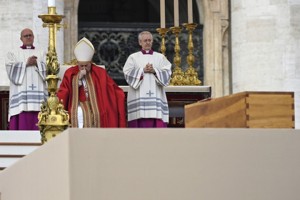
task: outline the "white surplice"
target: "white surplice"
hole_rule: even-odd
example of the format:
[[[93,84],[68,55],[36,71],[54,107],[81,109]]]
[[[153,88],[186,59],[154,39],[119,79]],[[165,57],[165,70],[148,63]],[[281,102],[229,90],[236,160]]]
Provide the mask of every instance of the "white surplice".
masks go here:
[[[41,51],[34,49],[21,49],[21,48],[14,51],[8,52],[5,61],[7,74],[9,78],[10,82],[9,107],[9,112],[8,121],[11,116],[17,115],[23,111],[40,111],[40,107],[42,102],[46,100],[48,94],[45,81],[46,75],[45,53]],[[26,67],[26,63],[28,58],[33,55],[37,57],[37,66],[32,66]]]
[[[169,120],[169,113],[168,104],[164,87],[168,85],[171,77],[171,64],[163,54],[157,52],[153,52],[153,54],[144,54],[141,52],[137,52],[130,55],[127,60],[124,66],[123,70],[125,78],[130,87],[128,91],[127,98],[128,121],[144,118],[151,118],[162,119],[166,124]],[[152,64],[155,70],[155,74],[149,73],[144,73],[143,69],[147,63]]]

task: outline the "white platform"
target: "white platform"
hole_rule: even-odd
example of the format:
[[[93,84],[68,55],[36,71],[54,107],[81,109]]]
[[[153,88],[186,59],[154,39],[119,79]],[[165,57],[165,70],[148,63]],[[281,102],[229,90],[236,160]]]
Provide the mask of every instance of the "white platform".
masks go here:
[[[216,200],[292,200],[300,198],[299,190],[300,180],[300,137],[299,130],[285,129],[142,129],[68,129],[63,133],[42,146],[13,165],[0,172],[0,184],[1,200],[46,200],[61,199],[80,200],[84,199],[95,200],[151,200],[155,199],[168,200],[193,200],[197,199]]]

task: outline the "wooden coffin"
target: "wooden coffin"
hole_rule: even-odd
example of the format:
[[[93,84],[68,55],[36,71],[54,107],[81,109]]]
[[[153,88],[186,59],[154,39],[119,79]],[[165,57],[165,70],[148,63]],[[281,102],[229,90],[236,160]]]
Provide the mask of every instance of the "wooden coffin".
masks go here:
[[[185,106],[185,127],[190,128],[196,127],[235,128],[295,128],[294,99],[294,92],[243,92],[240,93],[213,99],[206,101],[201,101],[191,104]]]

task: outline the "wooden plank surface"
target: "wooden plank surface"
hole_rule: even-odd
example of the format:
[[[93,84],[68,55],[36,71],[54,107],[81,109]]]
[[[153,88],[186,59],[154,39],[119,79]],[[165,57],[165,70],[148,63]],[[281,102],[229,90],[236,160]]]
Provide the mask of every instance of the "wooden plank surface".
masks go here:
[[[277,105],[275,106],[266,104],[264,105],[250,105],[248,109],[246,110],[246,114],[250,117],[256,117],[254,116],[263,117],[271,117],[273,116],[290,117],[294,116],[294,111],[291,107],[290,105]]]
[[[255,119],[251,119],[247,121],[247,128],[294,128],[294,123],[293,119],[283,118],[278,117],[274,118],[273,118],[269,117],[271,118]]]
[[[218,98],[205,102],[199,102],[185,106],[185,127],[212,127],[236,128],[240,127],[257,128],[294,128],[295,126],[294,118],[295,114],[294,107],[294,96],[293,92],[244,92]]]
[[[244,96],[245,98],[245,93],[240,93],[238,94],[224,97],[205,102],[198,102],[194,104],[186,105],[185,108],[185,127],[229,127],[227,128],[234,127],[246,127],[246,113],[245,115],[246,106]]]
[[[272,94],[274,93],[268,94],[265,93],[261,94],[249,94],[249,95],[246,99],[246,103],[251,104],[260,104],[279,105],[277,104],[284,105],[289,105],[294,104],[294,100],[293,95],[289,94],[290,93],[284,94]]]

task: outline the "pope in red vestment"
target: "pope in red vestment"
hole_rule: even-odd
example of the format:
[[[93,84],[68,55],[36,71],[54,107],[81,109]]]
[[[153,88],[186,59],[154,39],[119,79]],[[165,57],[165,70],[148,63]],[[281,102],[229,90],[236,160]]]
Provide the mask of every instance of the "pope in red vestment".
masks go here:
[[[65,73],[57,93],[58,98],[62,101],[65,109],[69,113],[71,125],[73,127],[79,127],[78,108],[82,109],[83,117],[83,127],[126,127],[125,95],[123,91],[106,72],[106,70],[91,63],[91,59],[94,52],[92,44],[85,38],[78,42],[78,48],[74,50],[75,55],[78,61],[78,65],[68,68]],[[91,51],[88,59],[84,58],[89,51]],[[92,47],[92,50],[88,49]]]

